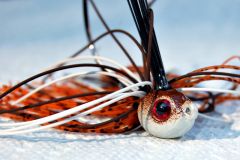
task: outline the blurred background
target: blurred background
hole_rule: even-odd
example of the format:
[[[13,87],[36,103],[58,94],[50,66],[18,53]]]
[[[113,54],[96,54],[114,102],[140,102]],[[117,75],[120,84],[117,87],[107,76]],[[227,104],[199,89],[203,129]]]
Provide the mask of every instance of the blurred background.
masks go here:
[[[77,51],[87,43],[86,35],[84,29],[83,23],[82,2],[81,0],[11,0],[0,0],[0,82],[17,81],[36,73],[43,68],[72,54]],[[152,7],[155,14],[155,29],[157,36],[165,67],[168,70],[175,70],[180,73],[185,73],[197,68],[209,65],[219,64],[232,55],[240,55],[240,30],[240,0],[234,0],[157,0]],[[138,34],[126,0],[94,0],[105,19],[112,29],[122,29],[126,30],[132,34],[139,40]],[[96,44],[98,53],[102,55],[115,59],[125,64],[129,64],[126,58],[116,44],[108,37]],[[142,63],[140,53],[134,45],[127,37],[116,34],[124,45],[130,52],[139,65]],[[91,24],[94,38],[106,31],[103,27],[90,6]]]

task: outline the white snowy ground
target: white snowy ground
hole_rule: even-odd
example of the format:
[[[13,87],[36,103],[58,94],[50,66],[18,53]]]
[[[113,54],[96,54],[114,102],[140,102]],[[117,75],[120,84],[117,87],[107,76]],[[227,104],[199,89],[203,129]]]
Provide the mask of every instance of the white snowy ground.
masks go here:
[[[198,118],[192,130],[183,137],[175,140],[166,140],[153,137],[144,132],[139,132],[126,135],[99,135],[71,134],[51,130],[22,135],[0,137],[0,159],[20,160],[25,159],[43,160],[48,159],[109,159],[113,160],[117,159],[166,159],[192,159],[196,160],[211,159],[240,159],[240,103],[228,103],[218,108],[218,112],[224,112],[235,118],[234,124],[226,124],[207,120],[202,118]],[[0,29],[0,83],[6,83],[10,81],[17,82],[37,72],[51,64],[68,56],[76,51],[85,44],[86,40],[82,25],[81,1],[73,1],[69,3],[63,0],[51,1],[44,0],[40,1],[22,0],[0,1],[0,18],[1,22]],[[239,14],[239,2],[224,0],[220,2],[216,0],[210,2],[206,0],[201,1],[180,1],[172,2],[164,0],[157,2],[154,8],[156,14],[155,25],[166,69],[170,70],[174,69],[180,73],[185,73],[197,68],[213,64],[219,64],[231,55],[239,55],[239,22],[237,18]],[[137,36],[126,2],[98,0],[99,7],[102,11],[113,28],[123,28]],[[98,44],[98,50],[102,55],[107,56],[126,64],[126,60],[118,48],[108,38]],[[135,60],[140,64],[141,60],[135,47],[124,37],[120,36],[127,48],[131,50]],[[94,25],[94,36],[100,34],[103,30],[96,18],[92,18]],[[212,116],[219,116],[219,113],[211,113]],[[113,7],[119,4],[121,8]]]

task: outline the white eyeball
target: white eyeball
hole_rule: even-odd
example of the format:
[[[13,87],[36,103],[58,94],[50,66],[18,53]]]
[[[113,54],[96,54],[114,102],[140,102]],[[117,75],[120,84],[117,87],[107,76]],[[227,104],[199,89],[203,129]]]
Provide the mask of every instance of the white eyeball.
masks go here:
[[[161,138],[175,138],[183,136],[187,132],[191,129],[194,123],[198,113],[197,107],[182,93],[175,90],[169,90],[167,91],[154,91],[146,95],[142,100],[138,108],[138,117],[141,124],[146,131],[155,136]]]

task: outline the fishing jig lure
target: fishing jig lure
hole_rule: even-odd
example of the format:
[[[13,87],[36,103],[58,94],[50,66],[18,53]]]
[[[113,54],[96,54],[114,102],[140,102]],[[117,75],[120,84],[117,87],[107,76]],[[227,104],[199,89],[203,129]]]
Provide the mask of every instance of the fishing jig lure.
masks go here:
[[[225,61],[222,65],[210,66],[196,70],[185,75],[179,76],[172,73],[165,73],[153,25],[153,12],[149,7],[145,0],[128,0],[129,5],[141,39],[141,44],[128,32],[119,29],[111,30],[99,11],[93,0],[83,0],[83,10],[86,33],[88,38],[89,43],[71,57],[53,65],[41,72],[15,85],[2,85],[0,91],[0,116],[13,120],[18,122],[10,122],[0,123],[0,135],[9,135],[20,134],[52,128],[65,131],[73,132],[96,133],[122,133],[132,131],[142,127],[148,132],[156,137],[165,138],[173,138],[180,137],[192,128],[197,117],[199,115],[213,119],[220,120],[204,115],[202,113],[213,111],[216,105],[220,104],[226,101],[236,100],[240,100],[240,92],[237,90],[240,83],[240,75],[218,70],[232,70],[238,72],[240,71],[240,67],[228,64],[231,60],[236,59],[240,60],[240,56],[235,56]],[[130,61],[132,65],[126,67],[115,61],[102,56],[96,55],[95,43],[108,35],[110,35]],[[115,35],[116,34],[122,34],[130,38],[142,53],[143,61],[143,67],[138,67],[128,52]],[[88,12],[88,3],[91,4],[98,17],[107,31],[94,39],[92,38]],[[232,84],[232,88],[228,89],[196,88],[200,83],[212,80],[219,80],[228,82]],[[73,68],[90,68],[94,70],[70,73],[67,75],[56,78],[55,72],[70,70]],[[89,49],[93,55],[87,56],[79,55],[84,51]],[[79,61],[93,61],[90,63],[79,63]],[[41,80],[33,81],[38,78],[42,78]],[[198,107],[195,102],[198,102]]]

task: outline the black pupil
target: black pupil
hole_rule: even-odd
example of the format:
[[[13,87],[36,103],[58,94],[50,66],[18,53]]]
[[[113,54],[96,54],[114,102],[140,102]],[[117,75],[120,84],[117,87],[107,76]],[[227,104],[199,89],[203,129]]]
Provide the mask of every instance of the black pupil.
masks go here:
[[[160,115],[165,113],[168,112],[168,107],[169,107],[167,103],[163,102],[159,102],[161,103],[157,104],[156,108],[156,112]]]

